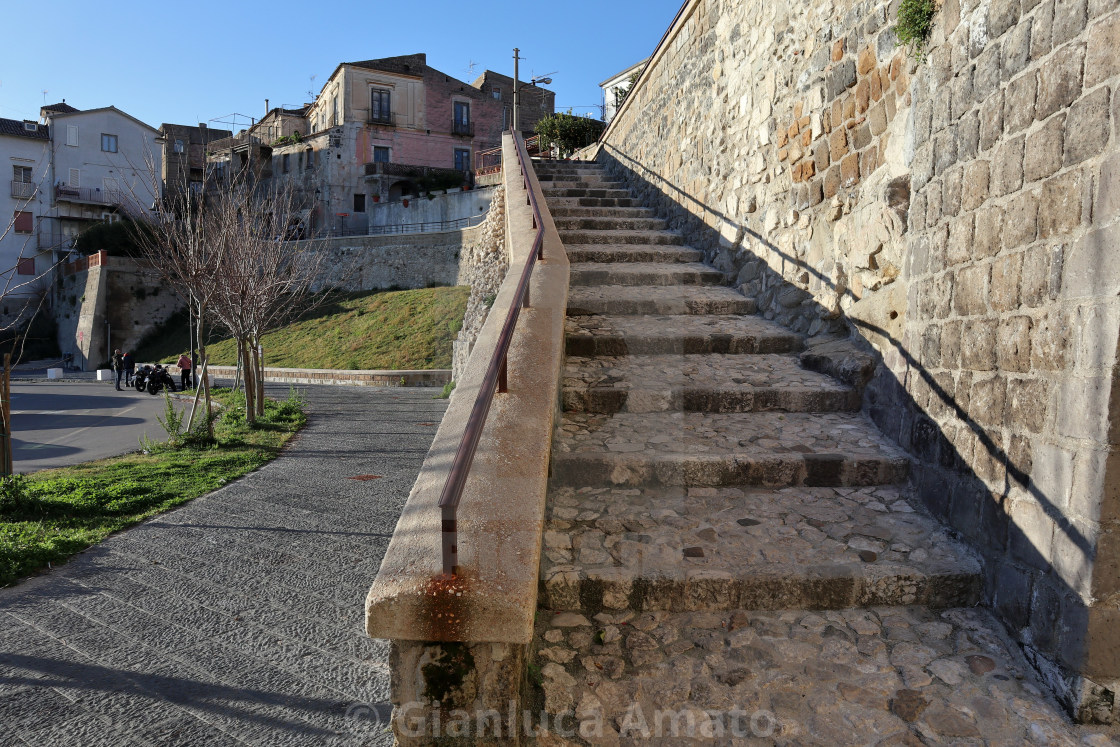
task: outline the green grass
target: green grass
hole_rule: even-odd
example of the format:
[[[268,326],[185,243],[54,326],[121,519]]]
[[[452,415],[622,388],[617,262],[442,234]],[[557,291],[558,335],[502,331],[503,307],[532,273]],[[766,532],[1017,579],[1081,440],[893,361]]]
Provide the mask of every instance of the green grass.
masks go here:
[[[267,366],[293,368],[342,369],[430,369],[451,367],[452,343],[461,326],[470,288],[460,286],[333,295],[288,326],[265,335],[262,342]],[[135,353],[137,361],[174,361],[188,346],[185,315],[180,319],[172,319],[166,329],[144,341]],[[227,339],[210,343],[207,351],[213,365],[236,365],[236,351],[233,341]]]
[[[307,421],[300,401],[294,396],[283,402],[266,401],[266,414],[252,431],[245,425],[243,411],[237,408],[240,395],[217,389],[217,398],[227,405],[215,423],[216,445],[172,448],[161,444],[148,453],[136,453],[4,480],[0,487],[0,586],[8,585],[53,563],[62,562],[115,532],[209,492],[261,466],[277,456],[285,442]]]

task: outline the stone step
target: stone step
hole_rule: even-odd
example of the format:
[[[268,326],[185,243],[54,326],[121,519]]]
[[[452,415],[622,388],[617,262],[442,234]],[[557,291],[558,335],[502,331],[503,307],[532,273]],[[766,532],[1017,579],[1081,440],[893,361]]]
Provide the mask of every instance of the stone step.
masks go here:
[[[770,610],[798,607],[813,609],[922,604],[937,608],[978,604],[982,585],[978,560],[934,519],[914,509],[894,486],[863,488],[806,488],[768,489],[655,487],[637,489],[562,487],[551,490],[545,528],[541,572],[541,606],[558,610],[580,610],[594,614],[603,610]]]
[[[656,217],[651,209],[643,207],[618,207],[614,208],[569,206],[550,203],[550,211],[554,219],[573,217],[603,217],[626,218],[651,218]]]
[[[622,246],[600,245],[590,245],[567,243],[564,248],[571,263],[612,263],[643,262],[664,263],[683,262],[688,263],[701,262],[703,256],[700,251],[684,246],[662,245],[626,245]]]
[[[724,274],[709,266],[701,263],[630,262],[626,263],[573,263],[570,268],[570,283],[572,287],[601,286],[683,286],[716,285],[724,281]]]
[[[797,357],[792,355],[734,355],[713,354],[709,355],[683,355],[567,357],[562,387],[562,406],[565,411],[598,413],[690,411],[707,412],[740,412],[763,411],[816,412],[860,409],[860,396],[856,391],[828,376],[801,368]]]
[[[550,210],[554,207],[602,207],[607,208],[630,207],[638,207],[647,210],[636,198],[630,197],[584,197],[576,196],[572,197],[550,196],[547,200]]]
[[[755,485],[769,487],[840,487],[889,484],[905,480],[910,464],[905,454],[887,441],[863,415],[844,413],[672,413],[563,413],[554,438],[552,481],[555,486],[609,485],[630,487],[649,485],[704,486]]]
[[[630,197],[629,191],[624,189],[604,189],[582,188],[560,188],[554,189],[546,187],[542,185],[542,192],[546,198],[614,198],[618,199]]]
[[[725,745],[1035,745],[1112,746],[1113,739],[1070,722],[1002,625],[988,609],[967,607],[942,610],[896,606],[816,611],[805,610],[692,612],[604,612],[593,615],[541,610],[531,648],[536,653],[548,732],[538,735],[538,744],[572,745],[571,734],[595,735],[592,744]]]
[[[557,229],[562,231],[573,230],[605,230],[609,231],[622,230],[661,231],[666,230],[666,220],[653,217],[624,217],[602,216],[597,217],[575,216],[559,216],[553,215]]]
[[[696,315],[598,315],[570,316],[566,321],[566,354],[581,356],[613,356],[647,354],[690,354],[725,353],[733,354],[786,353],[799,351],[803,346],[802,337],[762,317],[727,314],[706,314],[698,311]],[[698,293],[717,289],[696,289]],[[569,314],[573,302],[570,295]]]
[[[554,190],[563,189],[601,189],[626,190],[628,186],[624,183],[611,180],[601,179],[597,180],[581,179],[570,179],[565,178],[561,179],[544,180],[540,182],[542,189]]]
[[[564,243],[589,244],[611,244],[615,245],[632,244],[679,245],[683,243],[682,237],[678,233],[661,230],[570,230],[558,229],[560,236]]]
[[[607,173],[605,168],[600,164],[593,162],[569,162],[565,163],[536,161],[534,164],[534,170],[539,174],[541,173],[548,174],[578,172],[601,173]]]
[[[685,286],[681,285],[645,287],[637,286],[575,286],[574,277],[568,300],[567,312],[570,317],[594,314],[631,315],[658,314],[662,315],[737,314],[753,314],[756,308],[754,300],[746,297],[733,289],[721,286]]]

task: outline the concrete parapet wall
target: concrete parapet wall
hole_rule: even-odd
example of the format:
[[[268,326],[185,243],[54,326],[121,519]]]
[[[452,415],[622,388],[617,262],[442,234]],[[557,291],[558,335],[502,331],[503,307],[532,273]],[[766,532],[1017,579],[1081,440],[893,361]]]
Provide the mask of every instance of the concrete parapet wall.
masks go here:
[[[509,393],[495,394],[457,515],[459,572],[451,577],[441,574],[442,516],[438,501],[510,308],[514,306],[517,286],[531,251],[535,233],[521,178],[516,176],[506,180],[506,234],[511,257],[510,270],[502,284],[399,521],[367,600],[367,630],[371,636],[391,639],[394,647],[394,727],[401,745],[476,743],[468,733],[463,742],[407,736],[402,728],[408,716],[431,719],[441,707],[462,708],[472,712],[519,696],[525,673],[524,655],[532,636],[537,597],[541,539],[552,429],[557,415],[569,273],[568,262],[550,215],[544,213],[544,260],[538,263],[530,281],[532,305],[522,309],[508,357]],[[497,651],[514,666],[476,668],[484,651]],[[419,712],[404,712],[419,692],[427,698]],[[505,163],[516,162],[511,137],[505,136]],[[530,172],[531,186],[539,190],[535,175]]]
[[[1114,2],[1041,0],[945,1],[936,13],[925,64],[918,65],[894,44],[895,3],[845,0],[833,4],[688,1],[602,139],[598,159],[653,207],[739,289],[757,299],[763,315],[819,339],[846,338],[879,356],[866,390],[865,410],[915,458],[913,486],[929,509],[969,540],[984,556],[989,601],[1071,712],[1085,720],[1116,719],[1120,691],[1120,459],[1116,457],[1117,344],[1120,333],[1120,277],[1114,255],[1120,239],[1120,10]]]

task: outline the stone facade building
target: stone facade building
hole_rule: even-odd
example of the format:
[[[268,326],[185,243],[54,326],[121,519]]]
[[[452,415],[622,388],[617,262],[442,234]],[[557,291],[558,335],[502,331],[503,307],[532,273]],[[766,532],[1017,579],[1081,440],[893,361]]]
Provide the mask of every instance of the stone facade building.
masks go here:
[[[865,412],[913,456],[912,486],[930,510],[974,546],[985,561],[988,601],[1065,705],[1080,719],[1108,721],[1120,714],[1120,461],[1116,452],[1117,346],[1120,333],[1120,54],[1120,8],[1108,0],[945,0],[936,14],[925,61],[919,65],[895,44],[895,4],[870,0],[785,5],[756,1],[692,0],[686,4],[602,139],[599,160],[628,182],[771,317],[809,334],[819,362],[865,388]],[[865,347],[869,356],[837,354],[853,341]]]
[[[158,130],[165,141],[162,145],[163,166],[162,177],[165,193],[169,195],[187,189],[201,190],[205,181],[205,174],[207,163],[207,151],[214,147],[214,143],[232,136],[232,131],[221,129],[213,129],[202,123],[195,126],[163,123]]]

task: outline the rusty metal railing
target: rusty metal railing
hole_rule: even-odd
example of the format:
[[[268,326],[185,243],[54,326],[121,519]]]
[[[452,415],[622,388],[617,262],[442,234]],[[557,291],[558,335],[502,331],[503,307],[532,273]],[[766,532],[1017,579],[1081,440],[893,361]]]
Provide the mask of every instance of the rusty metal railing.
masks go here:
[[[507,356],[521,308],[530,306],[529,286],[532,274],[538,259],[543,259],[543,225],[537,199],[530,185],[528,174],[531,163],[520,133],[512,132],[514,143],[529,202],[533,210],[533,226],[536,230],[532,251],[522,272],[510,310],[500,332],[497,345],[485,374],[454,459],[449,476],[441,493],[439,504],[442,515],[442,562],[444,575],[459,575],[457,511],[462,494],[495,393],[504,393],[508,391]]]

